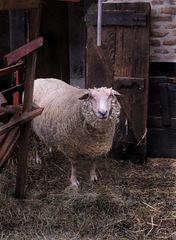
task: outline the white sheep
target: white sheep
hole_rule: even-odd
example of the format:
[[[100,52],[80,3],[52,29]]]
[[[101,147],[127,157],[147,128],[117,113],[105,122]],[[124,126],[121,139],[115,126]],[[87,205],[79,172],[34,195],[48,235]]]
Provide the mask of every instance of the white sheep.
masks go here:
[[[117,98],[120,94],[111,88],[101,87],[103,88],[86,89],[82,89],[71,86],[60,80],[51,78],[49,79],[36,79],[34,85],[34,91],[33,102],[44,108],[42,114],[34,119],[32,123],[33,129],[34,131],[45,144],[51,147],[55,147],[63,153],[71,162],[71,175],[70,180],[72,186],[78,186],[79,184],[76,175],[76,171],[78,160],[81,156],[86,156],[90,158],[92,162],[90,173],[90,181],[97,181],[97,176],[95,171],[96,167],[95,161],[97,157],[104,155],[111,149],[116,126],[119,122],[119,117],[121,108]]]

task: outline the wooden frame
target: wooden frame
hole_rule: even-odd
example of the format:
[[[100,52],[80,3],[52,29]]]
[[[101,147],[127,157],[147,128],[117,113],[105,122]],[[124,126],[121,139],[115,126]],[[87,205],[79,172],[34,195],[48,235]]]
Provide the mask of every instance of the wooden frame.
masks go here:
[[[41,3],[41,0],[26,0],[28,1],[24,0],[1,0],[0,3],[0,10],[5,10],[22,9],[27,9],[36,8],[40,7]]]
[[[43,39],[44,38],[40,37],[38,38],[37,38],[33,40],[21,47],[8,54],[4,57],[4,63],[7,67],[8,66],[15,63],[16,62],[27,55],[31,53],[39,47],[43,45]]]
[[[10,10],[19,9],[28,9],[39,8],[41,5],[43,1],[44,0],[1,0],[0,3],[0,11]],[[54,0],[57,2],[61,1],[72,2],[80,2],[80,0]],[[47,0],[47,3],[51,3],[55,1],[52,0]],[[46,1],[43,2],[46,3]]]

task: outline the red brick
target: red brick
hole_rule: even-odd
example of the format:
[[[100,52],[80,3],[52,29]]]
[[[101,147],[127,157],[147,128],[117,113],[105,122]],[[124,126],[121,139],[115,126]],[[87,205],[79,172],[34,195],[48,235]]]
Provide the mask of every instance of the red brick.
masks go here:
[[[176,38],[174,39],[175,38],[168,40],[164,40],[163,45],[173,46],[176,45]]]
[[[156,16],[151,19],[155,22],[172,22],[172,17],[170,16]]]
[[[156,9],[152,9],[151,11],[151,15],[154,16],[158,15],[157,14],[157,10]]]
[[[153,0],[151,1],[152,5],[162,5],[164,1],[165,0]]]
[[[160,54],[168,54],[170,52],[166,49],[161,48],[159,49],[155,49],[154,52]]]
[[[161,46],[161,42],[158,40],[151,39],[150,41],[150,45],[154,47],[158,47]]]
[[[175,15],[176,13],[176,7],[164,7],[166,8],[161,8],[161,13]]]
[[[160,57],[155,55],[153,56],[152,54],[150,57],[150,61],[156,61],[160,60]]]
[[[169,56],[165,56],[165,60],[171,62],[176,62],[176,56],[171,56],[167,55]]]
[[[158,29],[162,26],[159,24],[152,24],[151,27],[151,29]]]
[[[154,37],[158,37],[156,38],[160,37],[158,38],[163,37],[164,37],[169,34],[167,33],[169,32],[155,31],[151,31],[151,36]]]
[[[175,28],[176,30],[176,24],[172,23],[174,24],[169,24],[165,27],[168,29],[174,29]]]
[[[169,0],[169,3],[173,5],[175,5],[176,4],[176,0]]]

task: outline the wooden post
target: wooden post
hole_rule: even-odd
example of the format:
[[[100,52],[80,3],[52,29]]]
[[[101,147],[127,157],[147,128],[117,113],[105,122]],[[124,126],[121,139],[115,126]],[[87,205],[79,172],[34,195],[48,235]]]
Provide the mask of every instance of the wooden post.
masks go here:
[[[25,198],[25,191],[26,177],[27,167],[28,147],[29,143],[30,127],[30,122],[23,125],[21,136],[20,139],[19,157],[18,155],[17,174],[16,185],[15,196],[18,198]],[[24,112],[28,112],[32,110],[32,105],[33,91],[35,75],[36,68],[37,54],[38,53],[34,52],[32,54],[28,56],[27,61],[27,65],[26,76],[24,86]],[[40,9],[38,8],[39,9],[34,9],[30,10],[29,31],[29,39],[31,40],[35,38],[39,35],[40,15]]]

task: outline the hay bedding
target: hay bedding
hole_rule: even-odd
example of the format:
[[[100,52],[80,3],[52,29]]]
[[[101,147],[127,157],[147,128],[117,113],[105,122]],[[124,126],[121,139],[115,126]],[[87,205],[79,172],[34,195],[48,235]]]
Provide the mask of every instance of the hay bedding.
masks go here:
[[[129,240],[176,239],[176,159],[149,159],[145,166],[133,164],[129,162],[117,161],[108,157],[102,158],[98,165],[98,170],[99,180],[98,184],[89,184],[88,165],[88,161],[83,161],[80,168],[79,177],[81,184],[79,190],[72,189],[68,186],[70,165],[60,153],[50,154],[42,149],[43,161],[41,165],[32,161],[33,155],[33,151],[31,150],[28,170],[27,189],[27,200],[16,200],[13,195],[15,186],[15,173],[16,165],[13,156],[0,174],[0,239],[19,240],[37,239],[58,240]]]

